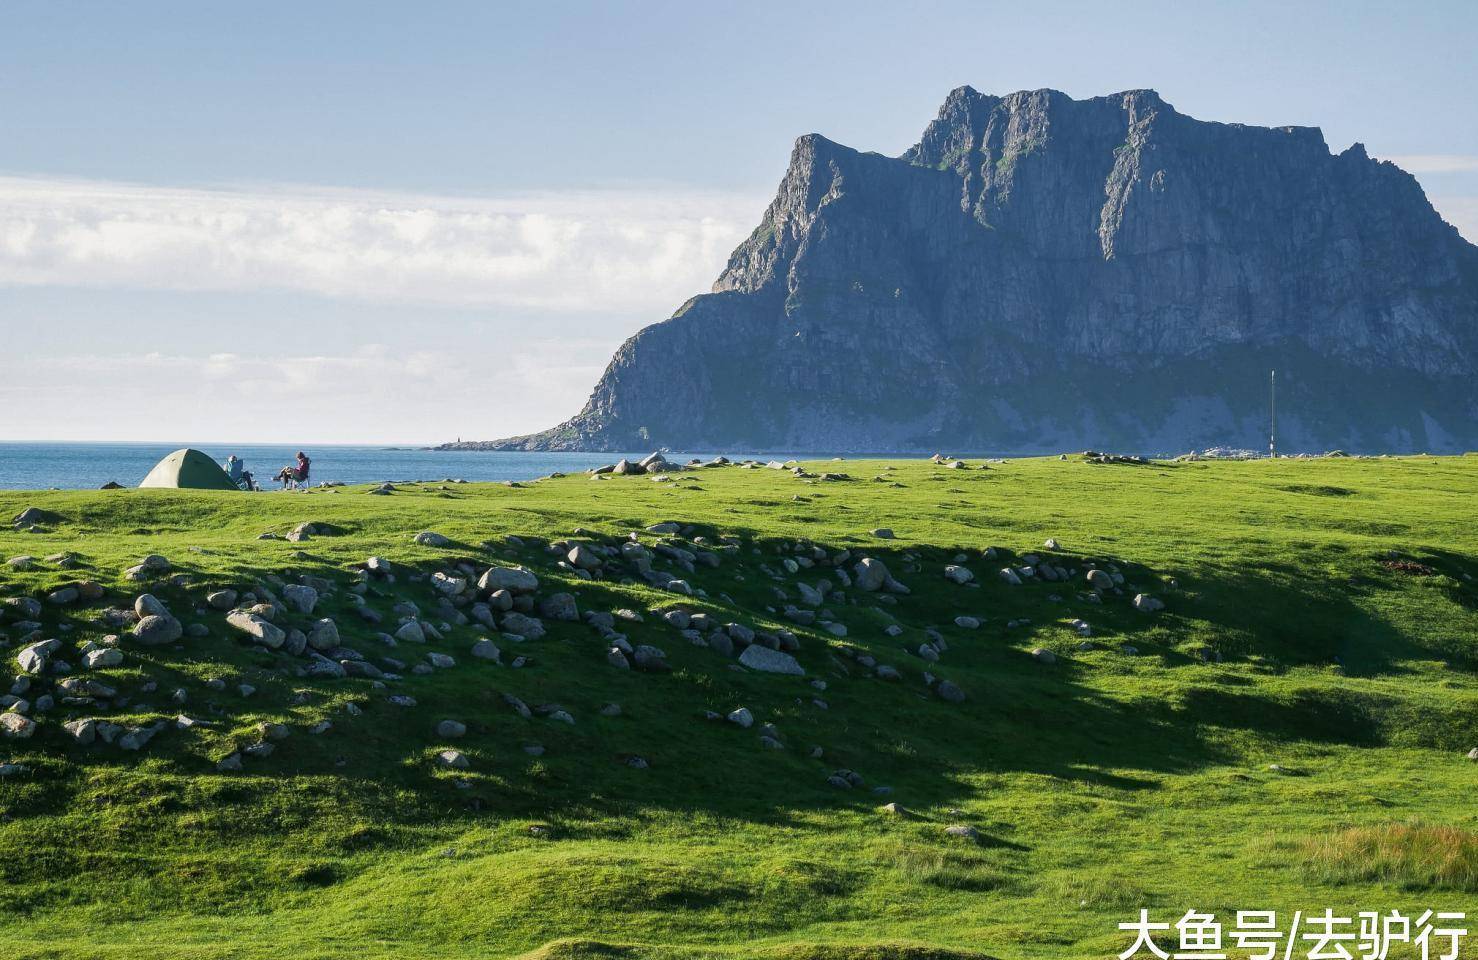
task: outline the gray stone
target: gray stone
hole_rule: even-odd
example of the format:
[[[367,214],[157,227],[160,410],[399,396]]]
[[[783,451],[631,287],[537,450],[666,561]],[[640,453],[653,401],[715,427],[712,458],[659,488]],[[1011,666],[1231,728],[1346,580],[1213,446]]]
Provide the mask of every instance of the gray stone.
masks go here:
[[[285,631],[271,623],[259,614],[246,611],[237,610],[229,613],[226,618],[228,625],[250,637],[255,643],[274,649],[282,647],[287,639]]]
[[[157,646],[175,642],[183,637],[183,627],[180,621],[169,615],[151,615],[141,617],[133,630],[133,635],[136,641],[146,646]]]
[[[752,644],[740,654],[739,663],[753,670],[761,672],[799,676],[803,676],[805,671],[793,656],[758,644]]]

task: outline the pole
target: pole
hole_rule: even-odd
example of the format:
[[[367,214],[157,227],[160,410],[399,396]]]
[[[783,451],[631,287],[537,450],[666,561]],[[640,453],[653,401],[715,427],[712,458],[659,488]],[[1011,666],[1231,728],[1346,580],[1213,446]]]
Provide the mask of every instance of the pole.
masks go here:
[[[1270,371],[1270,429],[1269,452],[1270,458],[1276,458],[1276,373],[1275,369]]]

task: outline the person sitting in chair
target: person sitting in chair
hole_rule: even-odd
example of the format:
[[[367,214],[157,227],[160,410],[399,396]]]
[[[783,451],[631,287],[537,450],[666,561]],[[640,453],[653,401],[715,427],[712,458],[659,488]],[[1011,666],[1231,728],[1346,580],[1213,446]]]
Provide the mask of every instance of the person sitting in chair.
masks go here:
[[[308,481],[311,461],[304,452],[299,451],[296,456],[294,465],[286,466],[273,478],[282,482],[285,490],[288,486],[305,487]]]
[[[246,491],[255,491],[256,488],[252,474],[244,469],[244,461],[233,454],[228,456],[225,466],[228,477],[239,489]]]

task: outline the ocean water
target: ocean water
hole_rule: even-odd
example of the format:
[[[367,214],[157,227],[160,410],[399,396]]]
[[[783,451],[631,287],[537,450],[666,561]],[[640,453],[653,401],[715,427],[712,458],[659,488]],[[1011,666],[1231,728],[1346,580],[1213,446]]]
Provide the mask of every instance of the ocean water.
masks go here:
[[[263,489],[277,488],[269,479],[293,459],[298,448],[281,445],[213,443],[0,443],[0,489],[95,489],[111,481],[130,487],[135,487],[161,458],[179,447],[194,446],[222,463],[230,453],[242,458]],[[304,449],[312,461],[312,482],[361,483],[391,481],[462,479],[473,481],[528,480],[554,472],[577,472],[625,457],[639,459],[652,451],[633,451],[626,454],[450,451],[364,446],[319,446]],[[667,453],[673,461],[684,462],[691,457],[712,458],[712,452]],[[792,459],[792,454],[751,454],[755,459]],[[806,459],[820,459],[819,455],[809,454]]]

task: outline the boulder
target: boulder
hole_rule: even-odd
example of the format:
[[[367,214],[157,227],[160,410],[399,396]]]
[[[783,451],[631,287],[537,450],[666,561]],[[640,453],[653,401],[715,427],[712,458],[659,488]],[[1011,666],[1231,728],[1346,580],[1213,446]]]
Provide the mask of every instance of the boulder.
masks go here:
[[[577,544],[568,551],[566,558],[571,565],[581,570],[592,571],[599,569],[602,565],[602,559],[590,548],[584,545]]]
[[[579,612],[574,596],[568,593],[561,592],[553,594],[541,600],[538,605],[539,616],[552,620],[571,622],[579,620]]]
[[[439,752],[436,759],[437,765],[449,769],[467,769],[470,765],[468,758],[460,751],[448,749]]]
[[[440,738],[460,738],[466,735],[467,730],[466,725],[458,721],[448,719],[438,722],[436,729],[436,735]]]
[[[545,635],[545,628],[541,620],[516,611],[503,614],[500,623],[503,631],[522,637],[527,640],[538,640]]]
[[[963,702],[967,697],[962,689],[949,680],[941,680],[934,686],[934,691],[938,697],[948,702],[955,703]]]
[[[792,655],[757,644],[752,644],[743,651],[739,658],[739,663],[753,670],[761,672],[799,676],[803,676],[805,671]]]
[[[233,611],[226,616],[227,625],[249,636],[254,642],[272,649],[281,648],[286,641],[286,633],[280,628],[272,624],[259,614],[247,611]]]
[[[1164,609],[1164,603],[1159,599],[1148,594],[1140,593],[1135,596],[1133,600],[1133,605],[1136,610],[1146,613],[1153,613]]]
[[[316,651],[327,651],[339,647],[341,642],[339,630],[334,620],[330,618],[323,618],[316,621],[308,632],[306,639],[307,645]]]
[[[222,611],[230,610],[237,604],[238,594],[235,589],[223,589],[209,593],[206,599],[207,603],[211,608]]]
[[[671,669],[665,658],[665,651],[650,645],[640,645],[635,648],[632,659],[637,669],[649,672],[664,672]]]
[[[26,739],[31,737],[35,732],[37,725],[33,720],[18,713],[0,713],[0,736],[9,739]]]
[[[1090,588],[1100,592],[1107,591],[1113,589],[1114,583],[1113,579],[1109,573],[1103,570],[1097,569],[1087,571],[1086,580]]]
[[[880,560],[873,558],[864,558],[857,563],[854,568],[854,582],[858,589],[868,592],[875,592],[883,588],[890,578],[890,574],[885,564]]]
[[[539,580],[532,572],[523,567],[513,567],[495,566],[482,573],[477,585],[480,591],[490,594],[503,589],[511,594],[525,594],[538,590]]]
[[[169,612],[163,603],[151,594],[146,593],[137,597],[134,604],[134,612],[140,618],[148,616],[168,616]]]
[[[63,723],[63,731],[79,745],[88,745],[94,743],[97,737],[97,722],[90,718],[84,718]]]
[[[134,639],[143,645],[156,646],[175,642],[183,636],[183,626],[177,619],[167,615],[148,615],[141,617],[133,630]]]
[[[744,707],[739,707],[728,714],[726,718],[728,722],[732,723],[742,728],[748,729],[753,725],[754,719],[751,711]]]
[[[962,566],[956,565],[947,565],[944,569],[944,576],[952,582],[962,585],[970,582],[974,580],[974,575],[970,570]]]
[[[296,613],[303,615],[310,615],[313,611],[318,600],[318,593],[313,587],[297,584],[287,584],[282,589],[282,597],[285,604]]]
[[[46,668],[51,656],[61,648],[61,642],[55,639],[47,639],[29,645],[21,649],[16,655],[16,659],[22,670],[29,674],[41,674]]]
[[[501,658],[501,652],[499,648],[491,639],[481,638],[474,643],[471,649],[471,655],[475,658],[484,659],[499,662]]]
[[[403,642],[418,643],[426,643],[427,637],[423,624],[413,619],[403,622],[394,634],[395,639]]]
[[[123,652],[116,648],[98,648],[83,655],[83,664],[86,669],[100,669],[120,666],[124,660]]]
[[[452,541],[443,535],[432,531],[423,531],[413,536],[413,542],[419,545],[436,548],[444,548],[452,546]]]

